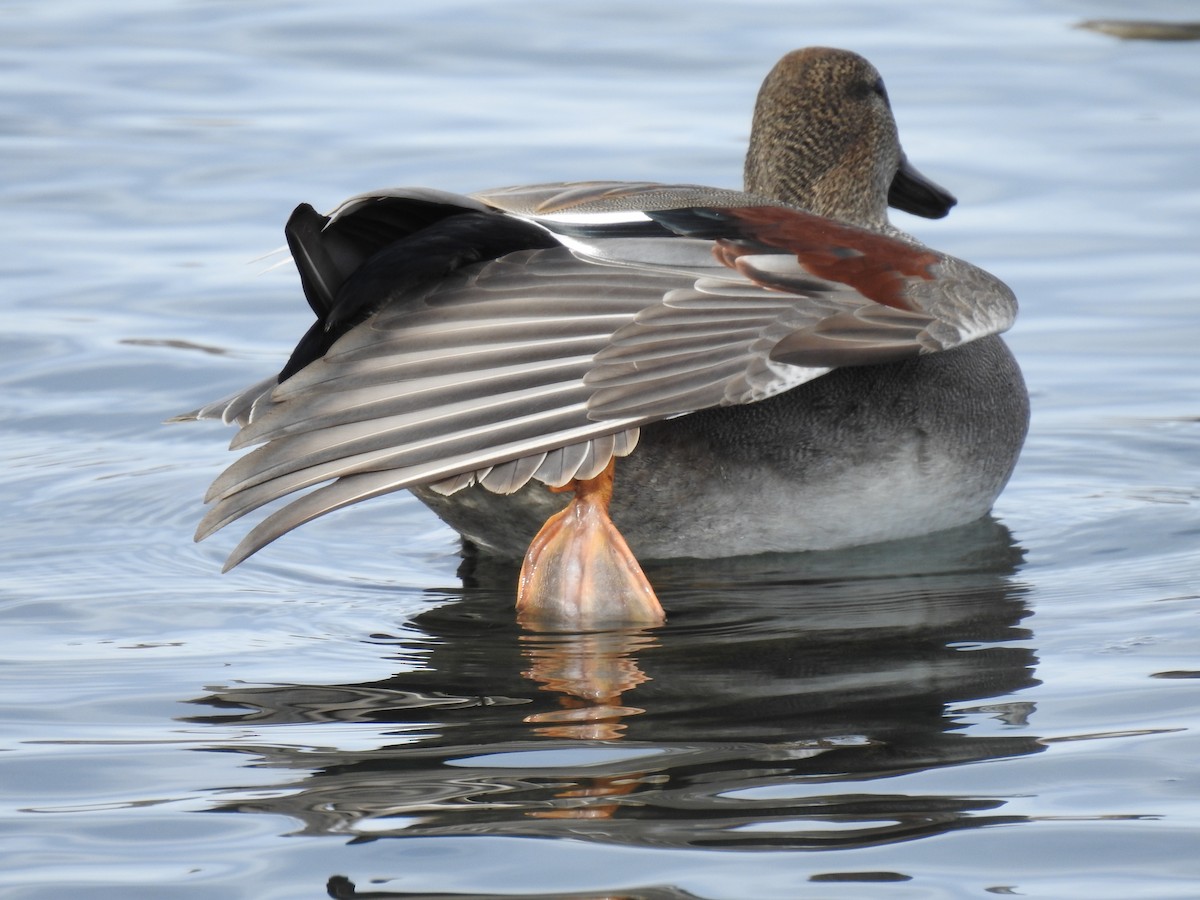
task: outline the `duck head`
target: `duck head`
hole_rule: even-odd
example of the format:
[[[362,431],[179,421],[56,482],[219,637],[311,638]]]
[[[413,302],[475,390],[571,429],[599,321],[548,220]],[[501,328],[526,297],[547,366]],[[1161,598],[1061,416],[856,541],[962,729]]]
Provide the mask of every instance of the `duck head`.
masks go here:
[[[929,219],[945,216],[957,199],[909,165],[900,144],[896,125],[881,75],[867,60],[849,51],[818,47],[794,51],[781,59],[767,76],[758,94],[744,173],[746,191],[848,223],[878,229],[886,224],[888,205]]]

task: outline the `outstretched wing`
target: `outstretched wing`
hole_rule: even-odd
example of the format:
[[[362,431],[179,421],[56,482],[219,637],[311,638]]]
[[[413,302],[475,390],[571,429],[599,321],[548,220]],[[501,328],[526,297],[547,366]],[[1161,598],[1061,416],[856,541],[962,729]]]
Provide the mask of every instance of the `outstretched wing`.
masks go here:
[[[233,447],[261,444],[218,477],[206,499],[217,502],[197,531],[199,538],[280,497],[327,482],[269,516],[233,551],[230,566],[306,520],[372,496],[426,483],[449,493],[477,481],[504,494],[534,479],[556,486],[598,473],[612,456],[632,451],[639,425],[706,407],[754,402],[815,378],[834,366],[874,363],[949,347],[1008,326],[1013,310],[974,314],[970,281],[991,276],[908,241],[845,226],[741,193],[689,186],[589,183],[506,189],[478,194],[455,211],[453,195],[416,192],[426,224],[388,244],[376,224],[405,215],[406,191],[361,196],[343,205],[322,229],[307,228],[296,260],[335,258],[339,269],[303,277],[314,309],[333,322],[309,341],[321,351],[270,388],[236,394],[233,405],[197,411],[245,420]],[[345,260],[356,257],[349,224],[359,215],[368,217],[372,248],[348,275]],[[319,246],[324,234],[336,239],[332,253]],[[514,223],[532,223],[538,237],[514,228]],[[512,249],[526,239],[533,248]]]

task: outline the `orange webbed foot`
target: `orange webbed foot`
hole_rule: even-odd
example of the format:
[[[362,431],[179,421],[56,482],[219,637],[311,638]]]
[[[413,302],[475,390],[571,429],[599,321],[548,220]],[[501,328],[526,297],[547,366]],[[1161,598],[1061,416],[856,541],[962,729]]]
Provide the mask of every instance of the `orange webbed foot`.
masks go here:
[[[572,481],[568,488],[576,493],[569,506],[549,518],[529,547],[521,570],[517,602],[518,620],[524,625],[541,628],[591,629],[611,625],[664,623],[665,615],[654,592],[629,547],[607,513],[612,493],[614,464],[611,460],[605,470],[594,479]]]

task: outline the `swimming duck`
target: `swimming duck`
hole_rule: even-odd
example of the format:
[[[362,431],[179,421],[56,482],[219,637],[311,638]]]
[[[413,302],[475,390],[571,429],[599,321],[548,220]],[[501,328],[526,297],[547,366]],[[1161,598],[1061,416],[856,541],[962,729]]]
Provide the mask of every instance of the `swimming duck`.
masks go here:
[[[742,191],[689,185],[593,182],[512,187],[461,195],[421,188],[381,190],[354,196],[325,216],[301,204],[285,226],[287,241],[316,320],[277,375],[177,419],[219,418],[240,424],[232,449],[261,445],[235,462],[211,486],[197,541],[271,501],[311,488],[255,526],[229,557],[228,569],[303,522],[371,497],[408,488],[482,552],[524,559],[518,594],[519,617],[527,623],[590,627],[616,622],[660,623],[664,614],[637,558],[705,557],[842,548],[931,533],[985,516],[1010,475],[1025,436],[1029,403],[1018,366],[998,334],[1013,324],[1017,302],[1005,283],[976,266],[930,249],[888,223],[888,205],[927,218],[942,218],[957,201],[907,162],[881,76],[864,58],[845,50],[810,48],[789,53],[769,73],[757,98]]]

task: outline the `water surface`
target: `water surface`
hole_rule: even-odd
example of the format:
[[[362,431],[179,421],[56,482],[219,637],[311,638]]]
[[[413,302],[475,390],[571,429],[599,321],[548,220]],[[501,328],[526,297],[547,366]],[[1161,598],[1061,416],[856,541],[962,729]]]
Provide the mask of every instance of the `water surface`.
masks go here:
[[[5,6],[0,144],[3,256],[0,656],[7,689],[0,703],[0,887],[6,897],[207,897],[448,896],[1193,898],[1200,894],[1200,668],[1199,231],[1200,59],[1195,42],[1125,41],[1072,25],[1124,14],[1120,2],[926,4],[769,2],[441,3],[429,9],[379,3],[73,2]],[[844,46],[866,54],[885,74],[909,157],[961,199],[946,221],[896,220],[935,246],[989,268],[1012,284],[1024,307],[1010,339],[1031,387],[1035,414],[1025,454],[991,521],[954,533],[870,550],[653,568],[671,619],[664,629],[583,636],[527,634],[511,624],[511,569],[461,557],[454,536],[410,497],[392,496],[308,525],[225,577],[217,574],[234,535],[190,543],[205,486],[227,461],[219,426],[161,427],[162,420],[275,370],[308,321],[293,273],[249,261],[281,243],[281,223],[300,200],[325,208],[360,190],[405,183],[465,191],[509,183],[600,177],[737,185],[754,92],[780,54],[806,44]],[[1143,4],[1138,18],[1179,18],[1177,3]]]

